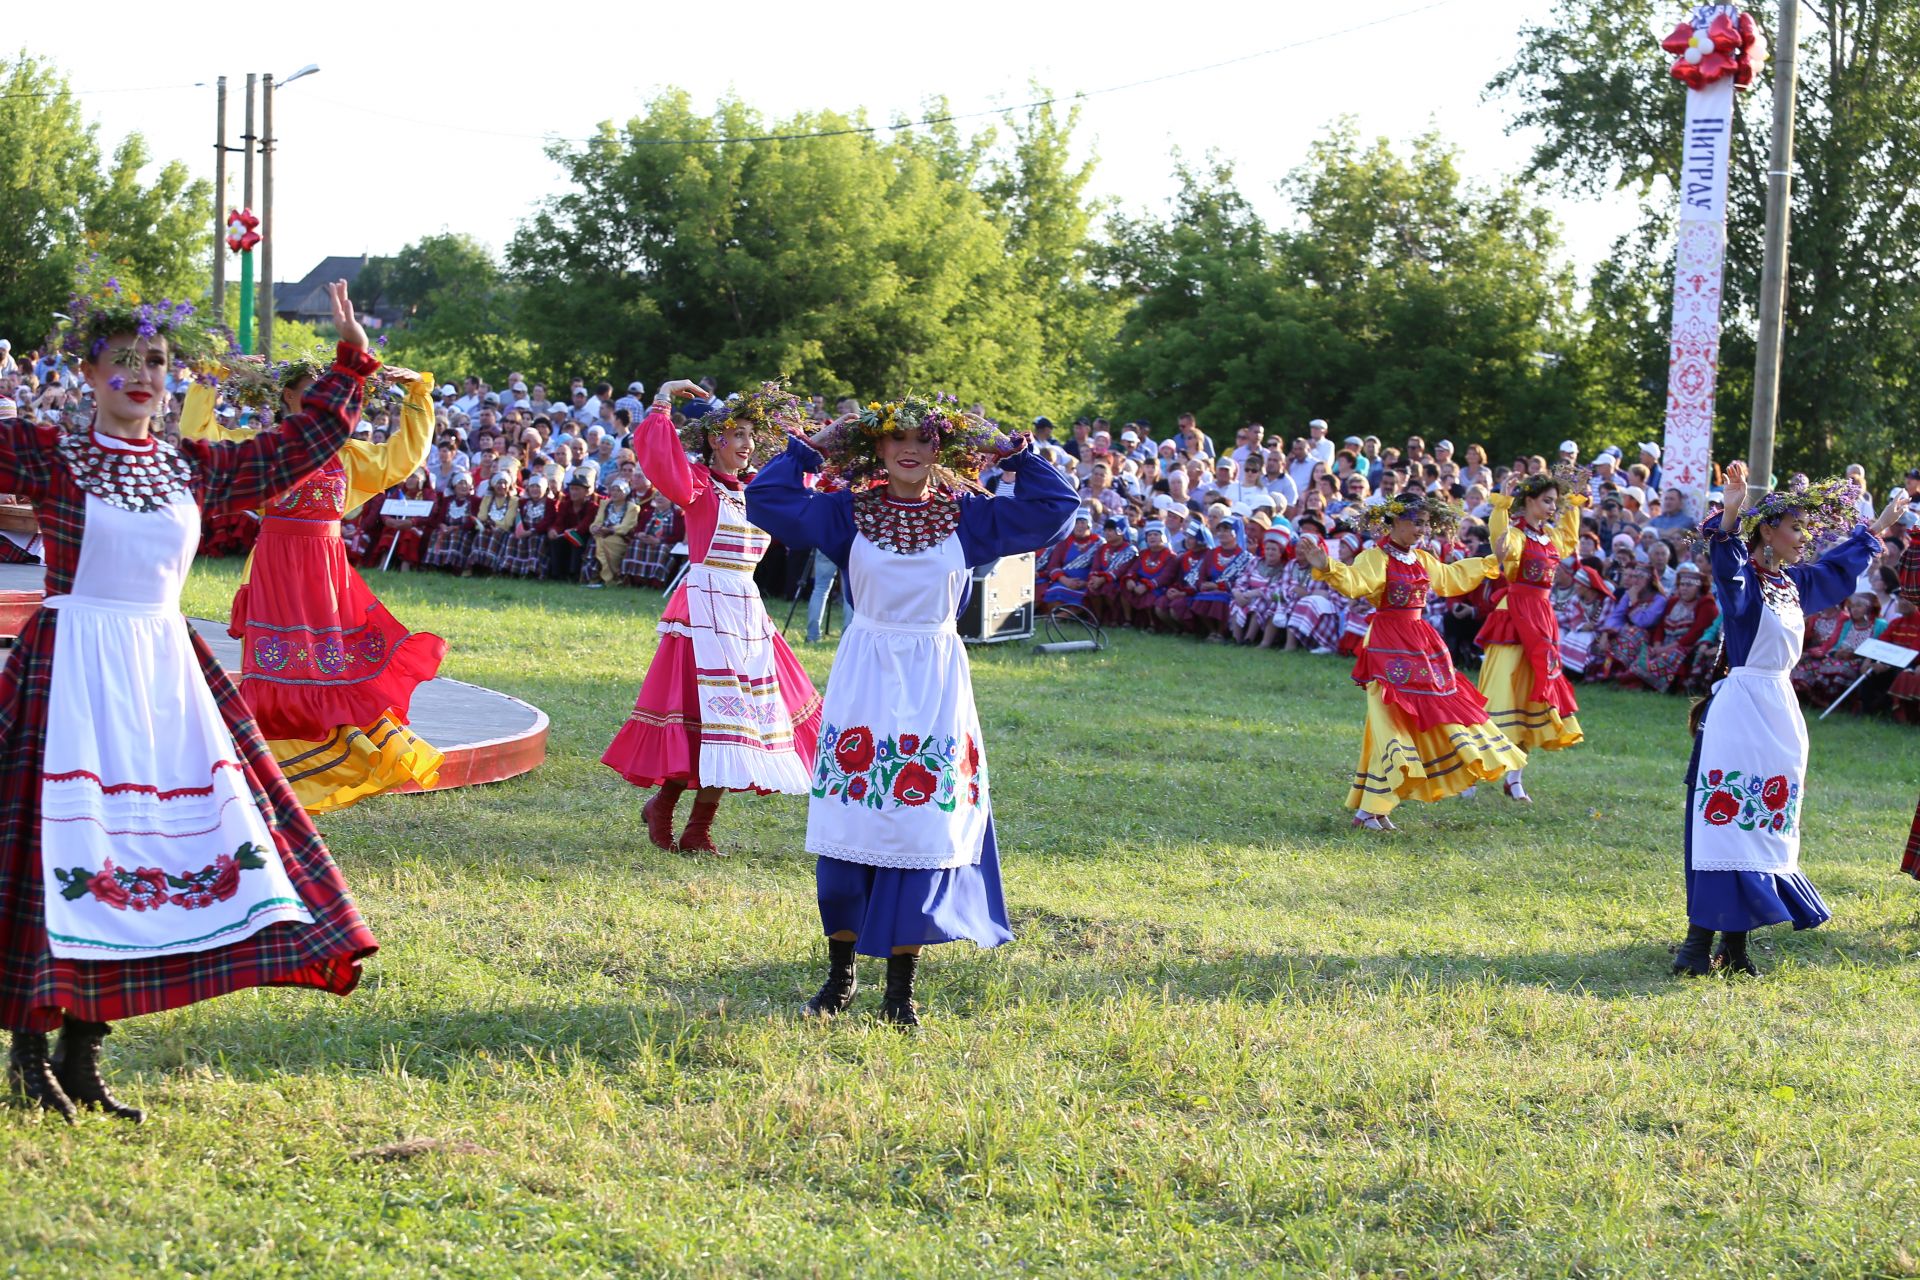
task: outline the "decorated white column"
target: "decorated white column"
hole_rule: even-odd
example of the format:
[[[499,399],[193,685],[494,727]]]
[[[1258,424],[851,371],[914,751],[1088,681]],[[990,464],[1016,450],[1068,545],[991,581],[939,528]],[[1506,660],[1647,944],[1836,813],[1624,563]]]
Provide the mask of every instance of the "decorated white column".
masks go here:
[[[1711,4],[1697,10],[1691,22],[1680,24],[1661,46],[1677,56],[1671,74],[1687,86],[1683,161],[1678,183],[1680,206],[1675,264],[1668,394],[1662,457],[1663,485],[1684,492],[1695,517],[1702,513],[1713,474],[1711,460],[1726,237],[1726,204],[1735,89],[1748,86],[1765,54],[1751,18],[1731,5]]]

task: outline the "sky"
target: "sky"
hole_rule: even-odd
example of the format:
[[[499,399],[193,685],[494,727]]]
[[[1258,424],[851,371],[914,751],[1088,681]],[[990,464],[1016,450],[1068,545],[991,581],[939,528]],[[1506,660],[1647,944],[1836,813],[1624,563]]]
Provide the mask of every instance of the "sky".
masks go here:
[[[237,146],[247,71],[286,77],[311,62],[322,69],[276,93],[276,276],[296,280],[327,254],[389,253],[428,233],[459,230],[501,251],[533,204],[564,181],[542,150],[547,137],[583,138],[602,120],[626,121],[667,86],[687,89],[701,110],[732,91],[774,121],[802,109],[866,110],[871,121],[920,116],[927,97],[945,94],[954,112],[986,112],[1031,100],[1034,82],[1058,96],[1086,93],[1078,139],[1098,160],[1092,191],[1136,212],[1163,212],[1176,189],[1171,154],[1221,154],[1263,214],[1286,216],[1275,188],[1332,120],[1352,115],[1365,135],[1404,141],[1434,127],[1460,148],[1466,175],[1489,181],[1521,171],[1534,140],[1506,130],[1516,103],[1485,98],[1485,86],[1514,53],[1520,27],[1552,16],[1545,0],[1382,0],[1370,7],[1279,2],[1075,5],[991,0],[959,5],[734,3],[672,10],[589,0],[548,0],[531,7],[397,1],[318,20],[310,6],[260,6],[261,18],[243,25],[234,6],[179,0],[162,9],[108,0],[83,23],[49,23],[25,48],[62,68],[107,147],[139,130],[160,159],[180,159],[212,179],[215,78],[228,77],[230,144]],[[1571,199],[1540,192],[1562,221],[1567,253],[1584,273],[1636,219],[1627,197]],[[241,204],[238,154],[230,157],[227,205]]]

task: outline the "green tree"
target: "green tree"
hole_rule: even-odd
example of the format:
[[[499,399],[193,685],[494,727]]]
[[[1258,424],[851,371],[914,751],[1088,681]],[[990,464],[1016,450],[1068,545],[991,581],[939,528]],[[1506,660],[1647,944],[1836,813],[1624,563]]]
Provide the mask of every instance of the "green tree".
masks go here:
[[[1203,429],[1218,436],[1249,421],[1303,420],[1304,402],[1329,395],[1349,357],[1349,345],[1328,321],[1322,304],[1287,273],[1283,238],[1268,228],[1238,191],[1230,165],[1211,159],[1204,170],[1176,162],[1180,192],[1167,219],[1114,217],[1109,224],[1110,242],[1099,256],[1101,273],[1111,294],[1126,303],[1124,319],[1100,368],[1102,396],[1125,420],[1145,418],[1165,433],[1177,413],[1193,412]]]
[[[1909,393],[1920,344],[1920,214],[1910,193],[1920,185],[1920,76],[1920,3],[1915,0],[1839,0],[1804,6],[1793,213],[1777,457],[1780,468],[1827,472],[1859,459],[1883,482],[1896,468],[1920,462],[1920,407]],[[1670,262],[1674,178],[1680,163],[1685,91],[1666,74],[1671,61],[1655,44],[1674,12],[1649,0],[1568,0],[1550,20],[1523,30],[1520,54],[1489,88],[1518,102],[1514,125],[1541,131],[1532,172],[1579,193],[1621,186],[1639,191],[1643,207],[1642,244],[1659,244]],[[1733,141],[1717,452],[1723,459],[1744,451],[1751,402],[1754,304],[1759,275],[1771,104],[1770,80],[1765,78],[1740,103]],[[1639,407],[1650,429],[1661,421],[1661,394],[1647,390],[1636,374],[1654,359],[1652,339],[1642,334],[1638,356],[1625,361],[1612,392]],[[1765,5],[1755,13],[1770,28]]]
[[[712,375],[727,386],[780,375],[821,394],[878,394],[912,385],[945,389],[1005,412],[1029,404],[1042,367],[1039,318],[980,196],[954,174],[967,161],[936,137],[923,135],[883,142],[864,132],[786,141],[737,139],[854,128],[859,122],[831,113],[806,113],[771,125],[738,101],[723,102],[710,117],[694,114],[684,93],[672,92],[620,129],[606,123],[585,146],[553,148],[573,188],[544,202],[514,238],[507,257],[526,290],[524,328],[552,369],[603,374],[611,378]]]
[[[409,244],[393,257],[370,260],[358,280],[359,304],[368,310],[387,305],[401,310],[402,318],[388,333],[387,358],[401,364],[441,371],[448,377],[472,373],[494,379],[509,368],[525,368],[533,353],[520,328],[521,287],[506,279],[493,254],[481,243],[466,234],[442,232]]]
[[[1461,180],[1457,150],[1432,133],[1416,139],[1403,157],[1383,139],[1363,144],[1350,120],[1332,126],[1286,184],[1304,225],[1286,244],[1293,277],[1324,301],[1329,321],[1355,350],[1341,370],[1344,384],[1319,416],[1340,415],[1344,427],[1397,437],[1412,433],[1477,440],[1498,453],[1545,447],[1541,440],[1557,440],[1577,423],[1570,400],[1575,334],[1572,273],[1559,258],[1558,223],[1511,182],[1484,189]]]
[[[1430,135],[1401,157],[1383,140],[1363,145],[1349,122],[1331,129],[1282,188],[1298,211],[1294,230],[1271,229],[1253,212],[1224,164],[1177,169],[1182,190],[1169,221],[1114,219],[1103,274],[1109,286],[1131,302],[1102,374],[1105,395],[1128,417],[1191,411],[1216,437],[1251,420],[1292,435],[1316,415],[1333,421],[1341,433],[1446,436],[1500,450],[1541,448],[1540,438],[1565,433],[1575,420],[1579,335],[1573,325],[1571,275],[1558,261],[1554,221],[1511,186],[1482,191],[1461,182],[1454,152]]]
[[[1092,286],[1093,223],[1105,210],[1085,194],[1096,167],[1095,158],[1076,163],[1072,155],[1073,134],[1080,115],[1077,105],[1062,117],[1047,103],[1007,119],[1012,146],[989,160],[982,193],[1000,225],[1007,251],[1013,257],[1021,288],[1037,307],[1040,336],[1039,383],[1033,388],[1037,402],[1057,413],[1067,407],[1090,408],[1096,394],[1095,363],[1113,341],[1123,311],[1115,294]],[[1046,93],[1036,84],[1036,97]]]
[[[48,334],[52,314],[66,303],[79,267],[89,256],[142,295],[194,300],[205,297],[210,270],[205,238],[212,195],[210,183],[190,179],[184,164],[166,163],[150,184],[138,177],[152,157],[141,135],[128,135],[104,168],[94,126],[85,122],[78,99],[53,64],[23,52],[11,61],[0,61],[0,333],[36,345]]]

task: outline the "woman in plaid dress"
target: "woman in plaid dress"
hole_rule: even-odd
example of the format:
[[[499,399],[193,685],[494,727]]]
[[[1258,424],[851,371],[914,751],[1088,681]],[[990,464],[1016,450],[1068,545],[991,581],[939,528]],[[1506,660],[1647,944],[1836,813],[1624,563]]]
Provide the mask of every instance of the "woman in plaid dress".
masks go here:
[[[472,475],[460,470],[449,481],[449,493],[440,499],[435,531],[430,541],[426,559],[428,566],[456,571],[465,569],[477,534],[479,503],[474,496]]]
[[[551,486],[547,476],[536,473],[527,480],[525,497],[519,504],[514,523],[499,568],[500,572],[523,578],[544,576],[547,541],[544,535],[544,528],[551,504]]]
[[[664,587],[670,579],[673,549],[684,537],[683,522],[667,495],[655,491],[652,497],[650,511],[633,537],[621,565],[621,574],[631,585]]]
[[[186,309],[124,301],[115,290],[73,303],[72,337],[98,404],[93,430],[64,436],[54,427],[0,421],[0,487],[32,498],[46,547],[47,599],[26,625],[0,678],[0,1022],[13,1032],[9,1077],[34,1103],[72,1119],[79,1105],[138,1121],[143,1113],[113,1097],[99,1074],[108,1023],[262,985],[309,986],[345,995],[359,982],[361,961],[377,948],[319,836],[287,785],[233,683],[181,615],[179,601],[204,512],[253,507],[305,478],[345,444],[361,405],[363,379],[377,368],[342,282],[329,286],[342,343],[299,414],[245,442],[184,441],[177,449],[150,434],[174,356],[205,337]],[[58,1051],[48,1055],[48,1031],[62,1028]]]
[[[512,470],[504,468],[495,472],[489,484],[488,497],[482,502],[478,519],[478,531],[467,561],[467,573],[480,568],[494,573],[501,571],[520,505],[519,497],[514,491],[514,479]]]

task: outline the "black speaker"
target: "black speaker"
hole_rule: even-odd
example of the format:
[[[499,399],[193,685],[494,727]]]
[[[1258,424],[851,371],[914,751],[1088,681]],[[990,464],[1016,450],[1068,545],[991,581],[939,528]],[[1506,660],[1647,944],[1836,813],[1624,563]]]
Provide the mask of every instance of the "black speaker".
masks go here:
[[[1034,632],[1034,589],[1035,557],[1031,552],[1017,556],[1006,557],[975,569],[970,597],[957,621],[958,633],[967,643],[991,643],[1030,638]]]

